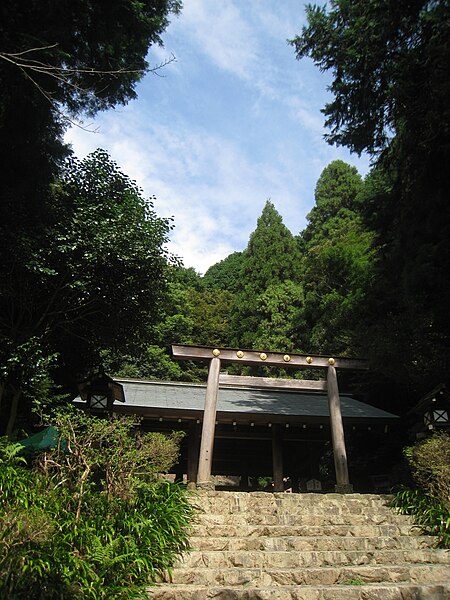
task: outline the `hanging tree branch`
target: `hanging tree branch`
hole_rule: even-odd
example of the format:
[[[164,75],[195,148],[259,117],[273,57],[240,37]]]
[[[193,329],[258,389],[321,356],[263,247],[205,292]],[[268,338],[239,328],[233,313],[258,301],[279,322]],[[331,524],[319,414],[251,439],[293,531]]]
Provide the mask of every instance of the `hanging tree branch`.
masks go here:
[[[0,52],[0,59],[18,68],[24,75],[67,121],[84,130],[88,130],[72,119],[57,106],[58,101],[51,97],[53,93],[46,89],[36,80],[36,75],[46,75],[57,81],[63,86],[68,86],[81,95],[90,95],[92,91],[76,83],[73,78],[80,75],[97,76],[108,76],[117,78],[123,75],[130,74],[141,76],[147,73],[163,77],[160,71],[168,65],[177,60],[173,53],[159,64],[149,70],[141,69],[124,68],[104,70],[91,67],[87,68],[73,68],[66,66],[60,66],[27,57],[32,53],[43,52],[57,48],[59,44],[55,44],[27,49],[16,53]]]
[[[177,59],[173,53],[161,63],[150,69],[137,69],[127,68],[113,69],[77,68],[56,65],[34,58],[37,52],[43,52],[57,48],[59,43],[34,48],[30,48],[17,52],[0,52],[0,60],[10,64],[19,69],[28,80],[36,87],[39,92],[56,110],[60,115],[72,125],[89,132],[96,132],[87,128],[71,118],[62,110],[59,102],[51,96],[55,93],[47,89],[37,80],[36,76],[46,75],[59,83],[58,85],[67,86],[81,95],[87,95],[92,94],[92,90],[84,87],[75,82],[74,78],[78,76],[107,77],[118,77],[129,74],[139,76],[150,73],[159,77],[165,77],[159,72]],[[107,85],[101,90],[97,90],[97,93],[106,89]]]
[[[30,71],[47,74],[73,87],[77,87],[68,79],[69,75],[83,74],[100,75],[114,75],[133,74],[142,75],[148,72],[162,77],[159,71],[177,59],[173,54],[158,65],[148,70],[140,69],[124,68],[103,70],[92,68],[94,67],[84,69],[80,68],[72,68],[64,66],[57,66],[30,58],[23,56],[26,54],[48,50],[58,47],[58,43],[46,46],[28,49],[20,52],[14,53],[0,52],[0,59],[8,62],[20,68]]]

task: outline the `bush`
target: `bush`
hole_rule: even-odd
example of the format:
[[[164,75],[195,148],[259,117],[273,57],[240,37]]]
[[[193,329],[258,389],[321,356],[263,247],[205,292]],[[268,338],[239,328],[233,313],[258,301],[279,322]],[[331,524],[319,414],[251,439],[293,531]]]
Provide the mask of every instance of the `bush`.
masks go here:
[[[79,411],[57,415],[55,424],[61,433],[58,447],[37,457],[32,470],[20,462],[15,445],[0,445],[0,493],[0,596],[13,600],[118,599],[136,598],[159,573],[171,568],[176,556],[188,548],[188,531],[192,510],[184,487],[157,479],[157,473],[168,469],[177,457],[179,436],[165,437],[159,434],[142,433],[137,430],[135,421],[128,418],[102,420],[88,417]]]
[[[439,546],[450,548],[450,437],[445,432],[436,432],[429,438],[420,442],[413,446],[405,448],[404,453],[411,469],[413,478],[417,485],[417,489],[405,488],[399,489],[392,504],[404,514],[409,514],[413,516],[416,523],[425,533],[437,536]]]
[[[403,488],[396,493],[392,504],[403,514],[407,514],[413,516],[415,522],[422,532],[428,535],[432,535],[437,537],[438,546],[445,548],[450,548],[450,512],[449,508],[438,500],[418,489]]]
[[[431,437],[424,440],[411,447],[407,447],[404,451],[405,456],[410,466],[414,480],[428,495],[435,497],[450,509],[450,436],[444,432],[437,431]]]

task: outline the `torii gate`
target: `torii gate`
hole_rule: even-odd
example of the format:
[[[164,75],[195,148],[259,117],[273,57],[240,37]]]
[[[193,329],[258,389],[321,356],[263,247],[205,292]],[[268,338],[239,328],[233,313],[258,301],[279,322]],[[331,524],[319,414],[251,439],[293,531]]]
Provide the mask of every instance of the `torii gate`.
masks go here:
[[[327,370],[326,388],[329,402],[330,423],[336,478],[336,493],[349,493],[354,490],[349,481],[347,458],[336,369],[361,370],[368,370],[369,366],[368,361],[363,359],[337,358],[318,355],[289,354],[249,350],[180,345],[172,345],[172,357],[177,360],[209,360],[209,367],[201,439],[197,479],[197,486],[201,488],[212,488],[211,477],[217,400],[219,388],[219,380],[221,363],[241,363],[247,365],[263,364],[272,366],[300,368],[318,368]],[[318,388],[318,381],[302,380],[283,380],[284,386],[292,389],[309,390]],[[261,387],[271,387],[266,378],[248,378],[236,377],[242,384],[245,379],[259,380]]]

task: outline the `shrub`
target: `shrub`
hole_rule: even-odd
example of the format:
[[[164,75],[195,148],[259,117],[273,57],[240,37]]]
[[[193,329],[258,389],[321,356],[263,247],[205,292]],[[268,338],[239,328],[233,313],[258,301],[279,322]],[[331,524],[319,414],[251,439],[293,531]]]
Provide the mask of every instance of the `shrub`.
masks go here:
[[[411,469],[413,478],[418,487],[414,489],[404,487],[398,491],[394,498],[393,505],[403,513],[412,515],[416,523],[421,529],[425,533],[437,536],[439,546],[450,548],[450,437],[445,432],[436,432],[431,437],[405,449],[404,453]]]
[[[399,490],[394,497],[392,504],[403,514],[408,514],[413,516],[415,523],[421,529],[423,533],[436,536],[437,540],[438,546],[445,548],[450,548],[450,509],[436,498],[434,498],[419,489],[411,489],[406,487]]]
[[[413,477],[418,486],[424,490],[428,495],[435,497],[450,509],[450,436],[444,432],[437,431],[431,437],[424,440],[411,447],[407,447],[404,451],[405,456],[411,468]]]
[[[171,567],[176,556],[188,548],[188,531],[192,510],[184,487],[157,479],[157,472],[167,470],[176,459],[178,452],[179,436],[142,433],[136,427],[136,421],[129,418],[103,420],[89,417],[80,411],[70,411],[57,415],[55,422],[60,434],[58,447],[37,457],[32,470],[20,463],[16,450],[7,445],[0,446],[1,466],[0,487],[2,494],[0,501],[0,596],[14,600],[108,599],[134,598],[160,573]]]

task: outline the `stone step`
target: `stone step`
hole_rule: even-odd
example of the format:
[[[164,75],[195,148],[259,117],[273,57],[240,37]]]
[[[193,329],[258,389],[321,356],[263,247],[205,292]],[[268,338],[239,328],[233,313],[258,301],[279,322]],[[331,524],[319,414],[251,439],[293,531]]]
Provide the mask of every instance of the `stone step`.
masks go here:
[[[204,512],[211,513],[233,514],[237,512],[261,512],[268,513],[272,511],[295,510],[301,511],[308,510],[315,510],[325,512],[332,510],[342,510],[352,513],[359,513],[368,509],[386,511],[392,499],[392,496],[353,494],[344,495],[336,494],[301,494],[228,492],[198,492],[191,498],[194,505]]]
[[[396,583],[433,584],[440,583],[448,585],[450,581],[449,567],[447,565],[396,564],[388,566],[365,565],[322,567],[282,568],[242,568],[238,567],[222,569],[210,568],[175,568],[170,576],[166,577],[165,581],[171,584],[177,584],[203,586],[232,586],[261,587],[290,586],[294,585],[327,586],[353,581],[368,583]]]
[[[420,530],[414,527],[410,518],[398,514],[388,506],[390,498],[386,496],[352,494],[344,496],[340,495],[226,492],[199,492],[195,499],[198,510],[191,532],[192,552],[181,559],[162,585],[149,591],[149,598],[159,600],[304,600],[448,600],[450,589],[450,558],[447,551],[433,549],[434,539],[420,534]]]
[[[396,583],[397,584],[384,584],[354,585],[346,584],[327,586],[309,586],[261,587],[257,588],[253,587],[238,588],[234,587],[214,587],[193,585],[193,586],[174,585],[169,588],[161,587],[150,588],[148,594],[149,600],[296,600],[448,600],[450,593],[450,585],[420,585]]]
[[[288,552],[278,551],[273,552],[263,551],[194,551],[184,557],[174,566],[188,569],[204,568],[217,569],[227,569],[237,567],[248,569],[263,568],[274,569],[272,568],[294,569],[304,567],[335,567],[349,565],[389,565],[396,564],[400,565],[422,563],[450,565],[450,555],[446,551],[426,550],[397,550],[355,551],[340,551],[336,550]]]
[[[412,524],[411,520],[408,516],[398,515],[391,511],[383,514],[369,512],[365,514],[353,514],[329,513],[325,514],[303,513],[289,513],[267,514],[255,512],[256,513],[236,513],[231,516],[226,514],[214,514],[208,513],[198,515],[196,520],[197,524],[209,526],[212,525],[226,525],[232,522],[233,526],[258,525],[287,525],[291,526],[302,525],[318,526],[329,525],[357,525],[408,524]]]
[[[358,525],[350,524],[323,524],[313,525],[309,524],[299,525],[235,525],[234,520],[230,518],[230,524],[212,525],[198,524],[192,525],[191,535],[195,537],[227,537],[231,538],[254,537],[270,537],[274,538],[283,536],[311,536],[315,537],[326,536],[376,537],[383,537],[415,535],[419,535],[419,529],[412,527],[411,521],[397,523],[373,524],[362,524]]]
[[[198,537],[194,536],[190,538],[192,548],[198,551],[241,551],[246,550],[253,551],[257,550],[264,551],[313,551],[336,550],[353,551],[391,549],[412,550],[432,548],[436,542],[432,536],[414,536],[408,535],[390,536],[353,537],[348,535],[330,536],[299,536],[287,535],[282,537],[278,536],[244,537]]]

